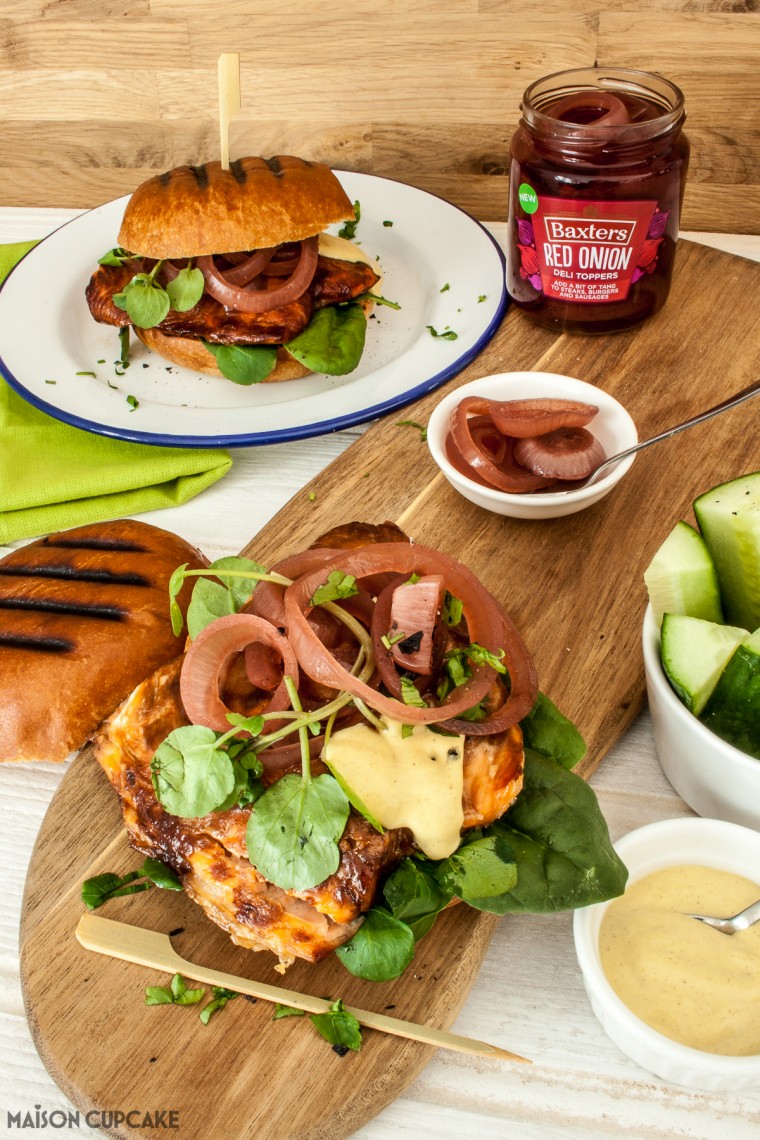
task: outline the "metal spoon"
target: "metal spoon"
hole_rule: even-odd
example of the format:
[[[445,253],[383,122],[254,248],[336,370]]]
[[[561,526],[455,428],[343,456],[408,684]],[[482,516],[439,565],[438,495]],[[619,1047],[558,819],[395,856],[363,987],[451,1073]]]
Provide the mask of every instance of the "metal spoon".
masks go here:
[[[624,459],[652,445],[668,438],[679,432],[696,425],[750,398],[760,391],[760,380],[711,408],[685,421],[606,459],[598,468],[582,481],[574,482],[573,487],[563,491],[550,488],[550,494],[567,494],[596,483],[606,470]]]
[[[760,899],[732,917],[724,918],[693,914],[687,916],[698,920],[716,929],[725,934],[732,935],[738,931],[747,928],[760,920]]]

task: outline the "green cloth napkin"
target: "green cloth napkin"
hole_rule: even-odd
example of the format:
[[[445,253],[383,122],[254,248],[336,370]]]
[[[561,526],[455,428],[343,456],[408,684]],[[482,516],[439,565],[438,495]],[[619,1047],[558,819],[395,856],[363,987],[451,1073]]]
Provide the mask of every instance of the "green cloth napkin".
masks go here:
[[[106,519],[122,517],[184,503],[223,476],[233,463],[227,451],[161,447],[112,439],[91,433],[56,420],[27,403],[0,376],[0,544]],[[0,245],[0,282],[27,251],[37,243],[33,242]],[[30,321],[29,336],[35,335]]]

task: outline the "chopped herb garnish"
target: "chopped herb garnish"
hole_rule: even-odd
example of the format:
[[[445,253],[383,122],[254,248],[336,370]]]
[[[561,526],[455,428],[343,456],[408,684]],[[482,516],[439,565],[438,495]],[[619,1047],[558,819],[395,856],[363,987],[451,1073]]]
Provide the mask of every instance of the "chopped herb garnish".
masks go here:
[[[433,337],[452,341],[458,339],[458,334],[452,330],[447,328],[447,330],[439,333],[432,325],[426,325],[427,328]]]
[[[400,680],[401,694],[403,702],[410,707],[426,708],[426,704],[416,687],[414,683],[410,678],[401,676]]]
[[[449,283],[445,283],[439,291],[441,293],[448,291],[451,287]]]
[[[129,366],[130,360],[130,330],[129,325],[119,329],[118,335],[120,346],[120,362],[125,369]]]
[[[45,383],[49,385],[56,385],[58,381],[47,379],[46,378]]]
[[[393,221],[389,220],[384,220],[382,224],[383,224],[383,226],[387,228],[391,228],[393,225]]]
[[[118,386],[111,384],[111,382],[107,380],[108,387],[114,390],[119,390]]]
[[[96,377],[96,373],[91,371],[79,371],[75,373],[78,376]]]
[[[126,401],[130,406],[132,411],[139,407],[139,402],[135,396],[130,394],[126,396]]]
[[[390,632],[381,636],[381,641],[385,648],[389,650],[396,644],[404,640],[407,635],[403,632],[393,635]]]
[[[313,491],[309,492],[308,497],[309,501],[314,502],[316,499],[316,492]]]
[[[420,434],[420,438],[421,442],[425,442],[427,439],[427,427],[413,420],[406,420],[402,421],[397,421],[396,426],[408,426],[417,429]]]
[[[276,1020],[296,1016],[301,1017],[305,1016],[305,1011],[294,1007],[279,1003],[275,1003],[275,1011],[272,1020]]]
[[[240,995],[235,991],[219,986],[212,986],[212,1000],[206,1004],[200,1012],[199,1016],[204,1025],[207,1025],[213,1014],[225,1007],[227,1003]]]
[[[487,295],[479,295],[478,298],[478,303],[481,303],[487,300]]]
[[[182,975],[178,973],[173,976],[169,987],[156,986],[146,988],[145,1005],[174,1004],[183,1005],[196,1004],[204,997],[204,989],[189,989]]]
[[[354,576],[336,570],[330,573],[326,582],[319,586],[310,600],[310,604],[314,606],[351,597],[358,593],[358,587]]]
[[[461,622],[463,614],[463,604],[461,600],[453,595],[449,591],[445,591],[444,600],[442,610],[442,619],[447,627],[455,627]]]

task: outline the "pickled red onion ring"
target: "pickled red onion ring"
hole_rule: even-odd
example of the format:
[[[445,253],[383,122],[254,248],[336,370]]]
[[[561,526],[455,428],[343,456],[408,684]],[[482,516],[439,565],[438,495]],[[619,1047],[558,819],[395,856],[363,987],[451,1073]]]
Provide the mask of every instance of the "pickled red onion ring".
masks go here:
[[[180,676],[180,694],[184,708],[192,723],[205,726],[220,732],[229,731],[230,725],[225,716],[232,711],[223,702],[219,694],[219,684],[222,671],[232,654],[245,651],[247,646],[253,643],[261,643],[275,650],[282,658],[285,675],[289,675],[297,687],[299,680],[298,662],[289,641],[270,622],[253,614],[238,613],[220,617],[204,628],[191,643],[186,653]],[[274,691],[267,707],[267,711],[278,711],[289,707],[289,696],[283,679]]]
[[[621,126],[630,123],[631,119],[627,108],[622,100],[612,93],[599,90],[588,89],[573,93],[546,108],[545,113],[550,117],[571,126],[577,126],[580,132],[590,132],[599,127]],[[572,117],[579,112],[598,112],[598,116],[592,119]]]
[[[552,481],[535,474],[513,462],[510,450],[500,465],[496,465],[474,442],[467,412],[489,415],[489,401],[479,397],[467,397],[460,402],[453,411],[450,422],[450,439],[453,446],[459,453],[465,464],[490,486],[508,493],[527,493],[548,487]]]
[[[493,423],[501,434],[515,438],[533,438],[564,427],[585,427],[598,413],[599,407],[578,401],[548,397],[510,401],[490,401],[489,415]]]
[[[228,309],[243,312],[259,313],[272,310],[295,300],[303,294],[312,281],[318,262],[318,240],[316,236],[302,241],[300,257],[295,269],[282,285],[274,289],[256,289],[239,287],[231,283],[229,279],[216,265],[211,255],[197,257],[197,265],[203,274],[208,293]]]
[[[229,284],[244,286],[250,282],[264,270],[273,256],[276,247],[267,247],[254,251],[249,257],[230,268],[224,270],[224,278]]]
[[[518,722],[533,706],[537,690],[536,674],[531,658],[517,630],[498,604],[467,567],[451,556],[424,546],[401,543],[380,543],[372,546],[344,551],[322,567],[299,578],[285,591],[285,615],[289,639],[302,669],[315,681],[357,696],[377,712],[397,721],[414,724],[467,725],[466,730],[454,726],[453,731],[466,731],[468,735],[488,734]],[[509,697],[495,715],[479,722],[459,721],[456,716],[477,704],[487,693],[493,681],[493,670],[488,666],[474,666],[472,677],[452,692],[442,706],[418,708],[379,693],[340,665],[309,625],[310,599],[332,570],[340,570],[361,579],[378,573],[394,571],[408,576],[414,572],[424,575],[442,575],[448,589],[462,601],[470,638],[495,655],[504,650],[504,663],[509,672],[511,685]]]

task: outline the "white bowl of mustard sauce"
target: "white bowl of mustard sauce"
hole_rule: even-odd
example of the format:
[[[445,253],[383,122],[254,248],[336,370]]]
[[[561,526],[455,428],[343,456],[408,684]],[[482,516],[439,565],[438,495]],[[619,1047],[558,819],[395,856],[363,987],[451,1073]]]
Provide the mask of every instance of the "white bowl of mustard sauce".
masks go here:
[[[630,870],[625,894],[619,899],[577,910],[573,918],[576,952],[591,1005],[605,1032],[630,1058],[649,1071],[674,1084],[707,1091],[738,1090],[760,1087],[760,924],[731,937],[684,916],[690,912],[730,916],[760,897],[760,832],[723,821],[700,818],[681,818],[652,824],[627,834],[614,847]]]

